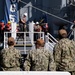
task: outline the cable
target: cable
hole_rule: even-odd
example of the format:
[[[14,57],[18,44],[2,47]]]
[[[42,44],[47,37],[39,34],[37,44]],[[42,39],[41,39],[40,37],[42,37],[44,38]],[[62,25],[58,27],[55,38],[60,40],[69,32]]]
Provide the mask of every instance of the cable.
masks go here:
[[[64,21],[70,23],[71,24],[75,24],[73,22],[66,20],[62,18],[50,13],[38,8],[32,5],[29,6],[34,7],[32,8],[36,9],[44,13],[54,17]],[[21,0],[20,0],[21,3],[27,4],[29,4],[25,2]]]
[[[48,7],[43,5],[37,4],[36,3],[37,8],[39,6],[45,8],[52,10],[56,10],[58,11],[61,10],[57,8],[53,8],[48,6]]]

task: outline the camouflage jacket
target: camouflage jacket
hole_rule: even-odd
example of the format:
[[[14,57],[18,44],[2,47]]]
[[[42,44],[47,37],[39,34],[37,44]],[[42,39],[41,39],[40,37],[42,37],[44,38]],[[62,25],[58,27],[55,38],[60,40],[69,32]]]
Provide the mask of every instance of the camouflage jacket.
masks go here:
[[[75,42],[66,38],[62,39],[55,45],[54,50],[54,54],[53,52],[54,56],[54,59],[56,63],[56,69],[62,71],[75,71]]]
[[[3,49],[0,53],[0,65],[2,70],[11,71],[16,71],[20,70],[20,63],[21,55],[19,51],[20,50],[18,50],[13,47],[11,47]]]
[[[56,69],[54,62],[53,56],[49,50],[45,50],[44,48],[39,48],[41,49],[31,50],[26,59],[25,64],[24,62],[25,71],[46,71],[51,70],[52,71]]]

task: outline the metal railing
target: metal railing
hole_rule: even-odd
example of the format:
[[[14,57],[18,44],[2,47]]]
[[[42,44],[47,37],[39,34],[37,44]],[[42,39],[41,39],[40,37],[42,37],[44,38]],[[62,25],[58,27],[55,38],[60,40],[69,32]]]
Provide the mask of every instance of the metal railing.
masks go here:
[[[51,41],[55,43],[56,42],[57,44],[58,41],[49,33],[46,34],[51,37],[54,41]]]
[[[31,46],[30,50],[34,49],[35,47],[34,34],[36,33],[41,36],[37,37],[38,38],[36,39],[41,38],[44,40],[44,32],[8,32],[4,32],[4,48],[8,47],[7,41],[8,39],[8,37],[13,37],[15,39],[16,45],[14,46],[18,46],[18,45],[23,47],[21,51],[22,53],[27,54],[27,46]],[[12,36],[12,33],[14,35],[16,33],[16,37]]]
[[[46,37],[45,35],[46,39],[46,47],[51,50],[53,51],[54,46],[58,41],[49,33],[47,33]]]

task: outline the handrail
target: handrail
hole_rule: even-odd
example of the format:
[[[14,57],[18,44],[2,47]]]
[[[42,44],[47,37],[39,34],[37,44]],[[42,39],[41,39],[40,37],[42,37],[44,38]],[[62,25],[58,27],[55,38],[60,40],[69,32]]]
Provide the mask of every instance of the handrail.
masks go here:
[[[48,49],[53,51],[54,46],[58,41],[49,33],[47,33],[46,40],[46,45],[48,48]],[[49,42],[49,40],[50,40],[50,41]]]
[[[35,47],[34,42],[35,44],[34,39],[32,40],[30,39],[32,35],[30,36],[25,34],[28,34],[26,33],[30,34],[39,33],[37,34],[42,34],[40,37],[41,38],[45,39],[44,38],[43,35],[44,37],[44,32],[4,32],[4,48],[8,47],[7,43],[8,37],[8,33],[12,33],[10,34],[17,33],[15,34],[20,33],[20,34],[23,33],[24,35],[22,39],[17,35],[16,34],[16,38],[12,37],[15,39],[16,45],[15,46],[20,44],[23,45],[24,53],[24,54],[28,53],[26,52],[27,50],[26,46],[27,48],[27,44],[30,44],[32,46],[31,49],[31,50],[35,48],[34,45]],[[11,34],[10,38],[12,36]],[[19,39],[17,39],[18,36]],[[21,40],[22,40],[22,41],[21,42]],[[18,42],[18,43],[17,44],[17,42]],[[39,38],[39,37],[38,37],[38,38]]]
[[[8,34],[8,33],[16,33],[17,34],[17,33],[24,33],[24,53],[26,54],[27,52],[26,52],[26,41],[29,42],[30,41],[30,42],[33,42],[33,43],[31,43],[33,47],[32,48],[34,47],[34,41],[33,40],[28,40],[28,41],[26,40],[26,33],[29,33],[29,34],[40,33],[43,34],[42,36],[39,37],[44,39],[44,32],[4,32],[4,48],[5,48],[5,45],[7,40],[6,40],[6,37],[8,37],[8,36],[6,36],[6,33]],[[56,44],[57,40],[52,35],[48,33],[50,35],[51,38],[49,38],[49,36],[47,35],[47,38],[46,39],[47,41],[46,42],[47,45],[46,46],[48,46],[46,47],[47,48],[47,47],[50,48],[51,50],[53,50],[54,46]],[[51,42],[49,42],[49,39],[51,40]],[[14,40],[20,42],[19,40]],[[31,38],[31,36],[27,36]],[[21,41],[21,42],[23,42]],[[52,39],[51,39],[52,38]],[[56,42],[55,41],[56,41]]]
[[[51,47],[53,47],[55,46],[51,43],[49,42],[47,43],[51,45]]]
[[[6,33],[45,33],[43,32],[3,32]]]
[[[51,38],[57,43],[58,41],[49,33],[47,33],[48,36],[49,34]]]
[[[48,37],[51,42],[55,45],[55,43],[52,39]]]

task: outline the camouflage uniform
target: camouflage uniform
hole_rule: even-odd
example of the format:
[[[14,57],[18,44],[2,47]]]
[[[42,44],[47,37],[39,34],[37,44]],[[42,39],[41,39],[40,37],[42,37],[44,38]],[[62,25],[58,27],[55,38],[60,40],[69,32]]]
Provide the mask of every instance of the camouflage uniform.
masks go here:
[[[54,59],[56,63],[56,70],[63,71],[67,71],[75,73],[72,71],[75,71],[75,45],[74,41],[70,40],[66,38],[61,39],[55,46],[54,49]]]
[[[20,60],[21,56],[19,50],[17,50],[13,47],[11,47],[3,49],[0,53],[0,65],[2,70],[5,71],[20,71]]]
[[[50,51],[49,53],[49,50],[45,50],[43,47],[35,50],[31,50],[27,57],[27,58],[24,64],[25,70],[26,71],[46,71],[51,70],[52,71],[56,69],[54,62],[53,56]]]

